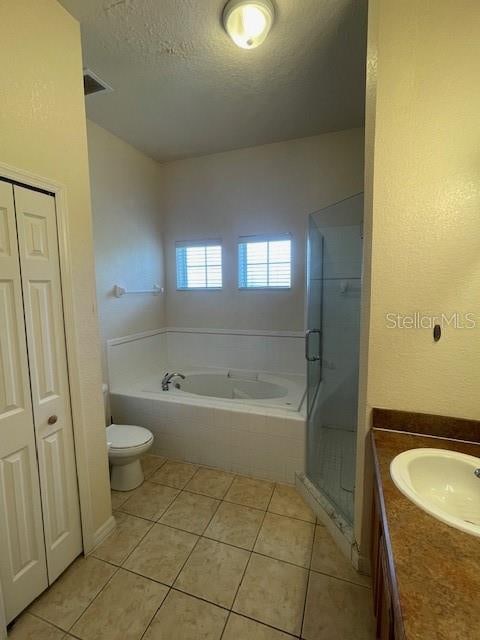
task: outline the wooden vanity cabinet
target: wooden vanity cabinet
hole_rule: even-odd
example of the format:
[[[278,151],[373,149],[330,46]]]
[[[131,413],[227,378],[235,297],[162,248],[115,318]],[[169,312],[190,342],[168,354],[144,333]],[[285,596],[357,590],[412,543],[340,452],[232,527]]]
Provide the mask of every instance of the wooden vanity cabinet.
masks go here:
[[[400,615],[398,598],[395,580],[391,570],[389,560],[390,556],[388,539],[378,485],[376,477],[373,500],[372,513],[371,567],[373,583],[374,612],[376,620],[376,640],[405,640],[402,620]]]

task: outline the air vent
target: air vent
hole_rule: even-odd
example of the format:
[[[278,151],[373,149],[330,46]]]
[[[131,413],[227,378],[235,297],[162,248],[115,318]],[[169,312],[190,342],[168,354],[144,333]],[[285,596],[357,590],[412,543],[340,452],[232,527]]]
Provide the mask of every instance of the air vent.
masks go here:
[[[84,69],[84,74],[83,78],[84,84],[84,96],[90,95],[94,93],[105,92],[109,92],[113,91],[113,88],[105,82],[96,74],[89,69]]]

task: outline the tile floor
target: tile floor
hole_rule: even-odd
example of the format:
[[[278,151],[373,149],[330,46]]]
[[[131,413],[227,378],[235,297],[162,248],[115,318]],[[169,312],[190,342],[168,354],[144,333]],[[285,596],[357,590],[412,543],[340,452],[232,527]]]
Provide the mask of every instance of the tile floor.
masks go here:
[[[64,640],[70,638],[86,640],[283,640],[298,638],[309,640],[374,640],[370,580],[356,573],[340,553],[324,527],[316,523],[315,517],[294,488],[148,455],[142,460],[147,481],[139,488],[129,493],[111,492],[118,527],[89,557],[78,559],[49,590],[40,596],[10,629],[9,638],[16,640]]]

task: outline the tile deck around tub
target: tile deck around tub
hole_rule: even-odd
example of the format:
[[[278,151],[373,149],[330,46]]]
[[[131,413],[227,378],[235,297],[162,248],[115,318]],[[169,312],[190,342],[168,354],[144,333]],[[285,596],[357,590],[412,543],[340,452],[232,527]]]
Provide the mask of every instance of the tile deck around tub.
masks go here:
[[[356,573],[340,552],[324,527],[316,523],[314,515],[293,487],[245,477],[149,455],[143,461],[147,479],[142,487],[127,493],[111,492],[118,528],[86,559],[80,558],[11,626],[8,637],[14,640],[65,640],[72,638],[82,640],[285,640],[294,638],[306,640],[374,640],[370,579]]]

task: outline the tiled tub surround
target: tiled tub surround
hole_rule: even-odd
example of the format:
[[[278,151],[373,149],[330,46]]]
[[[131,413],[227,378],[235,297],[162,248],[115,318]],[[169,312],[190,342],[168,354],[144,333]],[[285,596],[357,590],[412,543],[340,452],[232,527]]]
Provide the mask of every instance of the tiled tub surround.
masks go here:
[[[195,333],[185,329],[180,350],[177,333],[168,331],[116,340],[109,343],[110,411],[114,421],[121,424],[137,424],[149,428],[155,435],[152,453],[184,460],[193,463],[218,467],[228,471],[293,484],[296,472],[303,472],[305,467],[305,416],[300,412],[281,408],[282,398],[254,402],[223,399],[171,392],[152,393],[143,390],[154,384],[162,373],[173,370],[188,371],[196,368],[219,367],[265,371],[269,366],[286,385],[296,387],[295,397],[301,398],[299,369],[303,361],[303,340],[292,336],[213,333]]]
[[[194,399],[186,398],[179,394],[141,394],[145,397],[115,393],[110,396],[111,409],[114,422],[122,424],[137,424],[149,428],[155,436],[152,452],[156,454],[220,468],[228,471],[291,484],[295,483],[295,473],[303,472],[305,465],[305,439],[306,427],[305,418],[297,412],[244,406],[241,410],[228,407],[228,403],[204,398]]]
[[[295,638],[310,640],[373,640],[370,581],[356,573],[342,556],[323,526],[316,524],[314,516],[293,487],[233,475],[202,467],[180,463],[149,455],[143,459],[146,481],[143,486],[129,493],[113,493],[117,530],[87,558],[80,558],[14,625],[9,635],[12,640],[65,640],[70,637],[85,640],[284,640]]]
[[[150,374],[157,374],[172,365],[187,369],[228,368],[241,370],[270,372],[275,375],[290,374],[305,375],[304,338],[302,333],[294,332],[265,332],[167,328],[107,341],[107,347],[110,389],[115,390],[126,383],[131,383]]]

